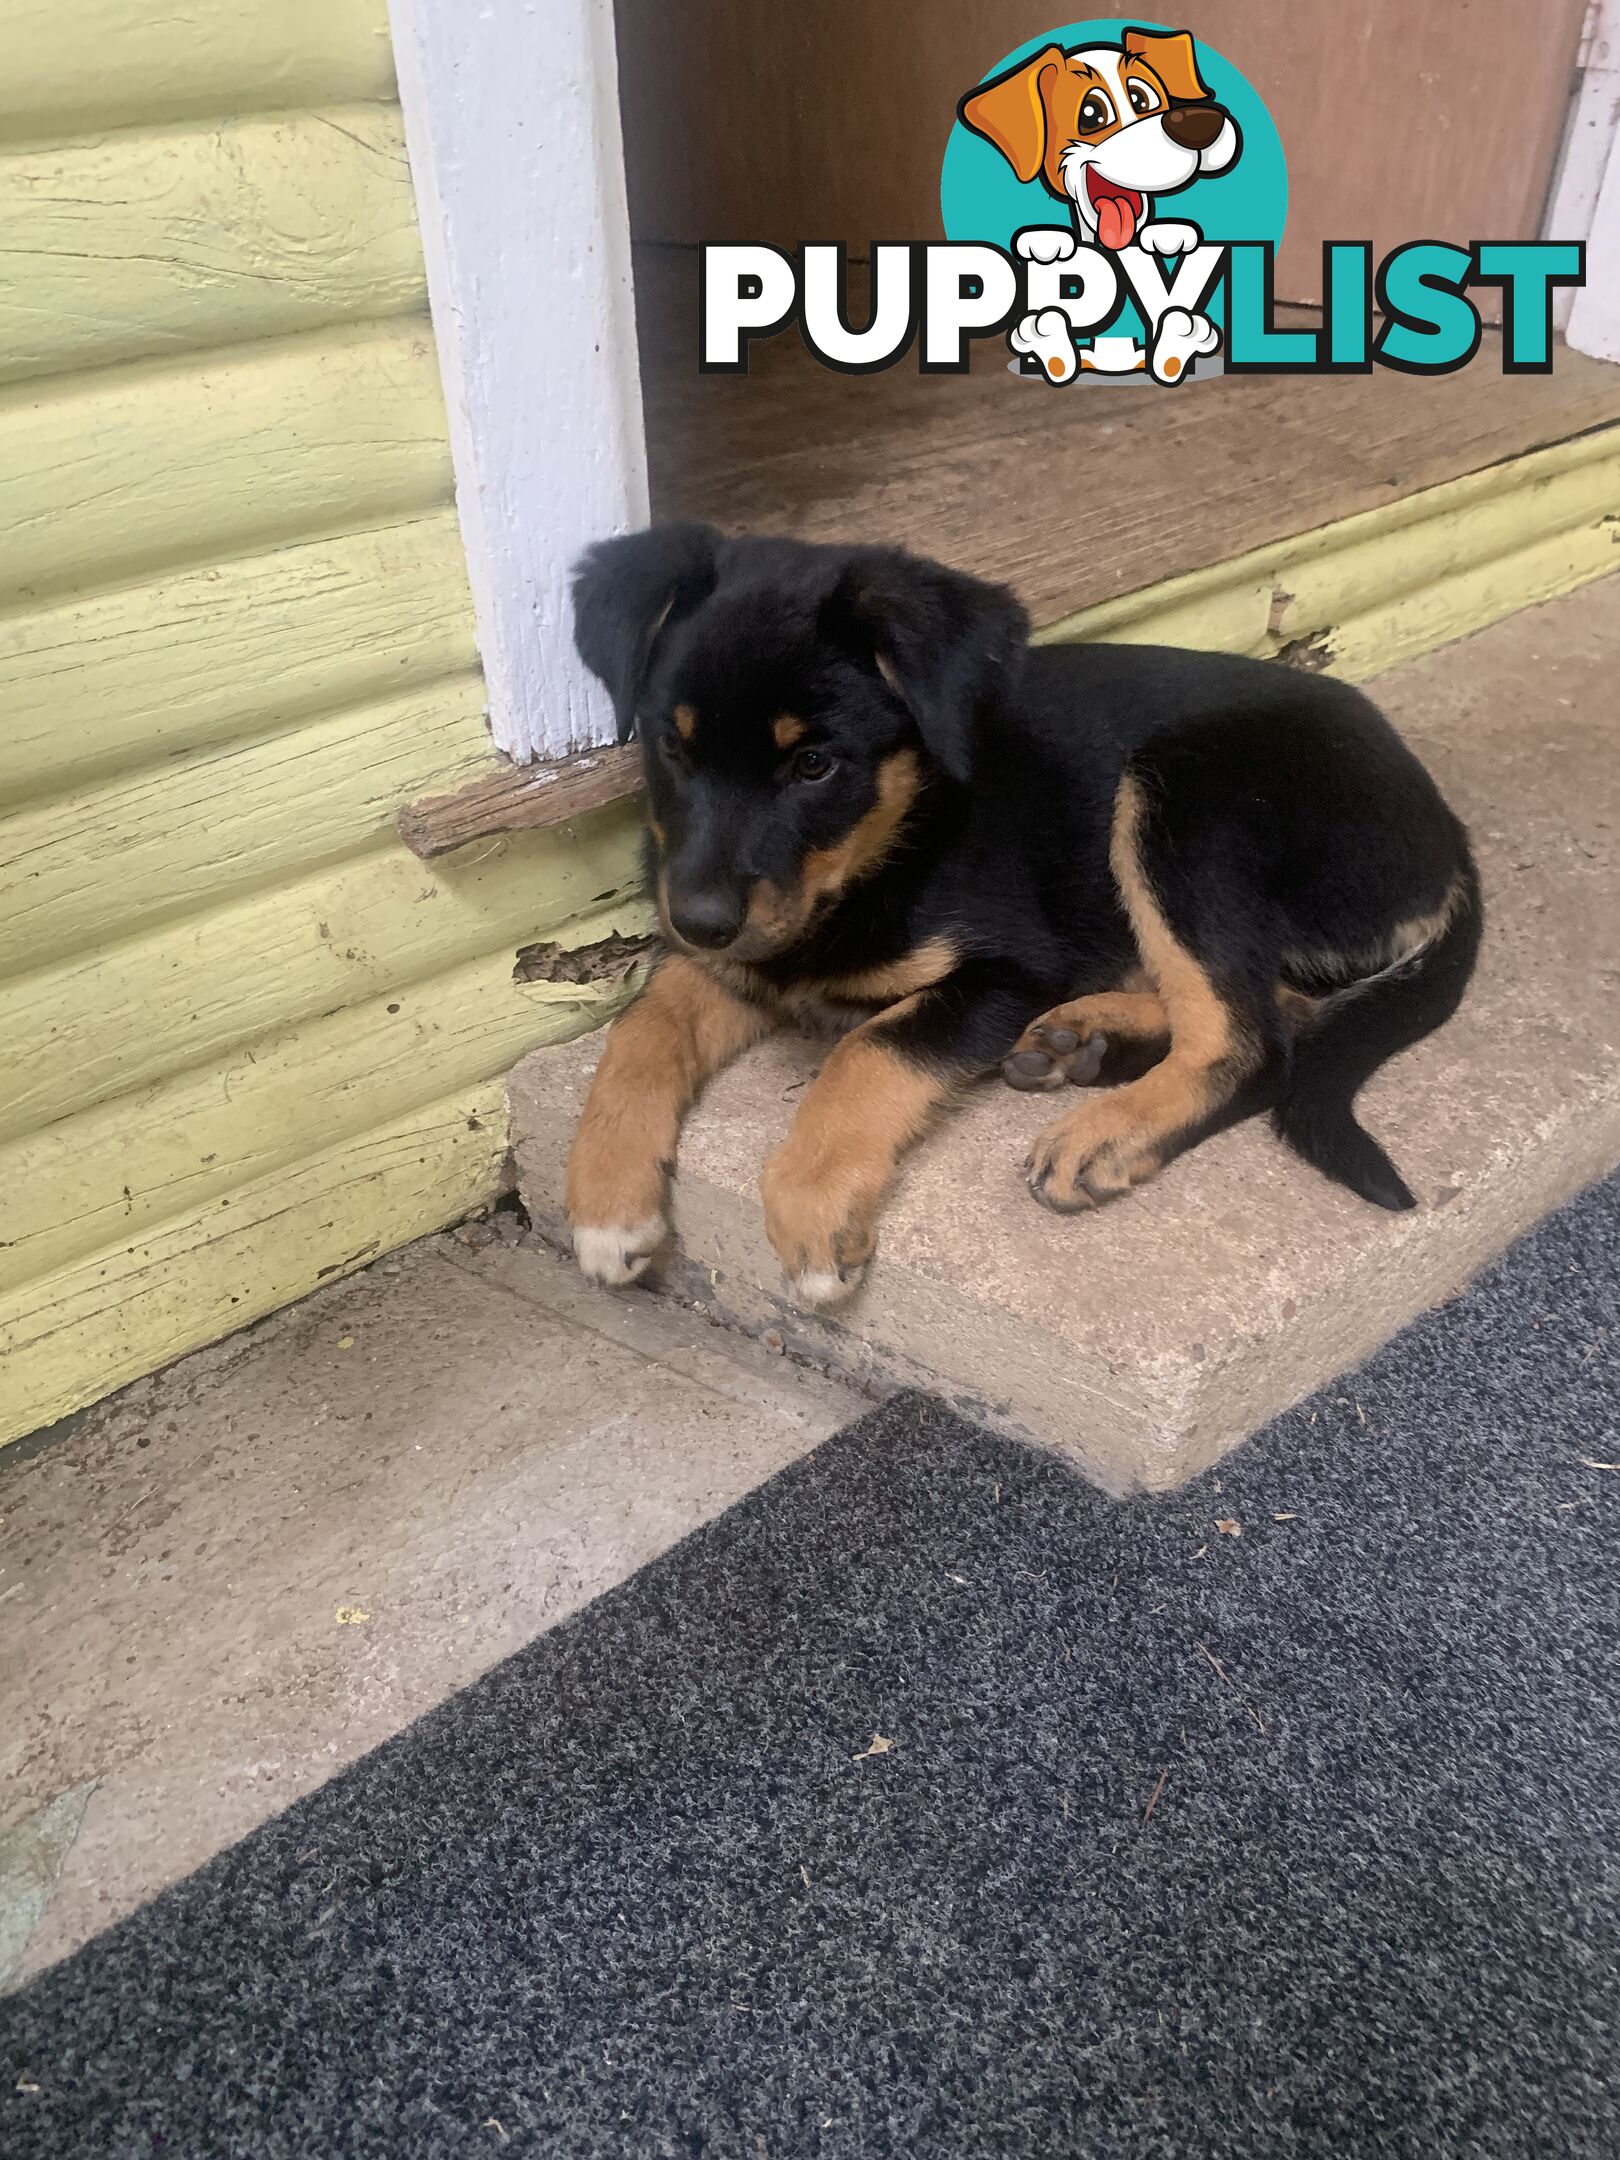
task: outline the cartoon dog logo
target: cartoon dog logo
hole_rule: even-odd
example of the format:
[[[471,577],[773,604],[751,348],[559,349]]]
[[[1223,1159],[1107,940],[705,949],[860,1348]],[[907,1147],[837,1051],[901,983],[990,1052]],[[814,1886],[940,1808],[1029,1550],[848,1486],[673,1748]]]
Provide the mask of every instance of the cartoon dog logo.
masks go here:
[[[1050,263],[1068,260],[1082,241],[1116,253],[1134,245],[1160,256],[1183,256],[1203,240],[1196,224],[1156,217],[1157,199],[1234,166],[1243,147],[1236,121],[1215,99],[1200,75],[1192,35],[1127,29],[1118,45],[1094,45],[1071,51],[1054,44],[961,99],[960,121],[995,146],[1022,182],[1039,181],[1071,213],[1069,228],[1032,228],[1019,234],[1015,245],[1028,259]],[[1197,354],[1216,350],[1220,334],[1209,318],[1172,306],[1154,324],[1147,365],[1162,383],[1179,380]],[[1014,351],[1035,354],[1052,380],[1062,379],[1072,367],[1073,348],[1066,317],[1056,308],[1025,317],[1010,335]],[[1143,358],[1132,339],[1099,340],[1081,363],[1108,372],[1140,369]]]

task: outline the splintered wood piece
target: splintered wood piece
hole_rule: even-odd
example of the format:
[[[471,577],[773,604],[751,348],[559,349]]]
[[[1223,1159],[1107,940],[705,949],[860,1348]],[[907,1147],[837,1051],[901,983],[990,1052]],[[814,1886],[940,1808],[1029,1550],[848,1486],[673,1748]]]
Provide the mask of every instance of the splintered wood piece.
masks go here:
[[[420,859],[428,860],[482,837],[561,824],[637,792],[641,784],[641,757],[634,744],[588,750],[555,762],[505,767],[451,794],[423,798],[400,809],[396,821],[402,842]]]

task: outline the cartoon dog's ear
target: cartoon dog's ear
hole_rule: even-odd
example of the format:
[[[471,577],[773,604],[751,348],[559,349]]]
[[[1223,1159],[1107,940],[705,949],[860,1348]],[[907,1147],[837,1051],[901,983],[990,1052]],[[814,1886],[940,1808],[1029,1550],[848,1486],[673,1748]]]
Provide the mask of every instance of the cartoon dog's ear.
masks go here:
[[[1044,71],[1063,67],[1063,50],[1054,44],[1001,77],[970,92],[959,102],[958,115],[964,125],[986,138],[1002,153],[1022,183],[1034,179],[1041,171],[1047,147],[1047,112],[1042,80]]]
[[[1213,95],[1198,73],[1194,40],[1190,32],[1160,33],[1132,28],[1124,31],[1122,43],[1125,54],[1144,60],[1159,77],[1172,104],[1209,101]]]
[[[618,741],[627,743],[634,731],[636,704],[656,640],[667,624],[691,612],[714,589],[719,533],[699,523],[671,523],[594,545],[575,568],[573,595],[576,648],[587,667],[606,685],[614,702]]]
[[[926,749],[948,777],[962,783],[970,777],[980,720],[1011,687],[1030,632],[1026,612],[1010,591],[897,550],[872,548],[852,552],[821,610],[823,632],[873,666],[911,712]]]

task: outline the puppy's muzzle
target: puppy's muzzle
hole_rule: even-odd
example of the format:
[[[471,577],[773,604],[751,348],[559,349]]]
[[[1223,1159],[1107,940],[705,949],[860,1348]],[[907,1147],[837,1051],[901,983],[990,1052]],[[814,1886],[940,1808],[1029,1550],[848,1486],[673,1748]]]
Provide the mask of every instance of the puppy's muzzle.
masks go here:
[[[682,942],[695,949],[719,952],[734,943],[743,927],[746,910],[742,896],[721,888],[699,888],[668,896],[668,913],[671,927]]]
[[[1177,147],[1200,154],[1217,140],[1228,117],[1224,109],[1217,104],[1171,108],[1164,116],[1161,123],[1165,134]]]

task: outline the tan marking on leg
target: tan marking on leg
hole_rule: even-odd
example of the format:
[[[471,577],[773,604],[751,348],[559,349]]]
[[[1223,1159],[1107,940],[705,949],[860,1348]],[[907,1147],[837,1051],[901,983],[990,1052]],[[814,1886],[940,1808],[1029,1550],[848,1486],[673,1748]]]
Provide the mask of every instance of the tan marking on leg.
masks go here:
[[[682,742],[690,744],[695,734],[697,721],[695,712],[689,704],[679,704],[674,709],[673,718],[676,731]]]
[[[952,1092],[950,1083],[909,1062],[886,1044],[883,1033],[894,1011],[855,1030],[834,1048],[802,1103],[786,1140],[767,1161],[761,1181],[767,1232],[801,1303],[828,1305],[854,1293],[873,1248],[876,1210],[904,1152],[925,1130],[933,1114]]]
[[[667,1231],[667,1191],[681,1119],[705,1081],[775,1025],[768,1012],[737,999],[696,962],[676,953],[661,963],[643,994],[611,1028],[569,1156],[565,1201],[582,1267],[597,1280],[625,1283],[641,1273]]]
[[[1224,1105],[1259,1061],[1259,1048],[1245,1034],[1197,961],[1172,933],[1141,864],[1138,839],[1143,804],[1139,784],[1127,774],[1116,802],[1109,861],[1147,969],[1169,1023],[1170,1047],[1163,1061],[1136,1081],[1094,1099],[1048,1128],[1038,1139],[1031,1158],[1030,1183],[1038,1199],[1061,1212],[1096,1205],[1151,1177],[1187,1137]]]
[[[806,731],[803,719],[785,713],[772,722],[772,735],[778,749],[785,751],[791,748],[801,740]]]
[[[849,887],[875,872],[889,855],[921,786],[921,767],[917,752],[907,747],[892,754],[879,768],[877,800],[844,838],[833,846],[811,851],[802,863],[797,885],[786,891],[762,879],[751,892],[747,912],[748,926],[774,945],[790,943],[825,905],[836,901]]]

